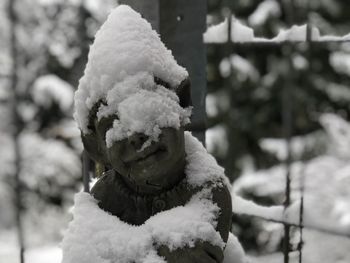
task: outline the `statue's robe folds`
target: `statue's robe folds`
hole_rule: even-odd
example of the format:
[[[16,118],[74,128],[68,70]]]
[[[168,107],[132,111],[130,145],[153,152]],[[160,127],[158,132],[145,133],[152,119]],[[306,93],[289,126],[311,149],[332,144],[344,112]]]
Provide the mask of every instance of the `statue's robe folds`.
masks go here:
[[[220,211],[217,217],[216,231],[219,232],[223,242],[227,242],[229,233],[231,226],[232,211],[231,196],[225,180],[213,182],[209,180],[203,184],[195,186],[187,182],[187,178],[191,178],[191,175],[184,174],[184,178],[179,183],[168,190],[154,195],[151,194],[143,195],[136,192],[130,188],[121,175],[112,170],[104,174],[94,186],[91,191],[93,196],[98,202],[99,207],[104,210],[117,217],[121,220],[132,225],[141,225],[151,217],[162,211],[170,210],[175,207],[186,205],[195,194],[207,188],[211,193],[211,200],[219,207]],[[166,258],[168,262],[186,262],[186,254],[191,254],[189,262],[196,262],[203,256],[202,253],[208,254],[216,262],[222,262],[223,258],[223,251],[222,249],[207,242],[196,241],[195,247],[190,248],[188,247],[171,251],[165,246],[158,247],[158,253]],[[190,140],[194,140],[192,136],[187,134],[187,140],[192,137]]]
[[[186,183],[185,179],[168,191],[155,195],[139,195],[129,188],[120,175],[111,170],[103,176],[94,186],[91,192],[94,197],[98,202],[100,208],[116,216],[123,221],[133,225],[141,225],[148,219],[159,212],[167,210],[179,206],[183,206],[190,200],[193,195],[202,190],[204,186],[194,188]],[[220,233],[222,239],[226,244],[231,226],[232,210],[231,197],[229,191],[226,186],[223,184],[212,189],[212,201],[217,204],[220,209],[220,213],[217,220],[217,226],[216,230]],[[202,244],[195,244],[200,247],[205,246],[204,250],[209,252],[216,262],[222,262],[223,258],[223,251],[220,249],[204,241]],[[180,260],[175,262],[182,262],[185,251],[178,250],[172,252],[172,257]],[[160,254],[169,253],[165,247],[158,250]]]

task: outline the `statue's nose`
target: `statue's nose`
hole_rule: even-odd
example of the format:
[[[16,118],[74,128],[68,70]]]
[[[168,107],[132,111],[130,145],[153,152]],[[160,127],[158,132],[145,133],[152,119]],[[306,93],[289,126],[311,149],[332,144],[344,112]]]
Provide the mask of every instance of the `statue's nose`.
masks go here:
[[[142,133],[136,133],[129,137],[128,136],[128,140],[131,145],[136,149],[140,149],[145,142],[147,141],[148,137],[148,136]]]

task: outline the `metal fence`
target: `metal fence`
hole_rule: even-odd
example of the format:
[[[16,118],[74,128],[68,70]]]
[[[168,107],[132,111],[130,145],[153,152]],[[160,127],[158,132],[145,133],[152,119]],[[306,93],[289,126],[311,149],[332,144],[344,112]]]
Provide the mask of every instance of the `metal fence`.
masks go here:
[[[235,39],[232,33],[235,25],[234,20],[236,19],[232,16],[233,10],[227,13],[226,20],[221,24],[226,24],[227,36],[216,42],[209,39],[207,45],[212,46],[220,47],[224,49],[226,55],[234,54],[238,50],[243,50],[254,53],[257,50],[262,50],[268,54],[272,50],[276,48],[283,48],[285,58],[288,64],[288,73],[284,76],[286,83],[282,88],[282,120],[284,139],[286,141],[287,155],[284,162],[286,169],[285,178],[286,178],[284,207],[286,211],[291,204],[291,170],[292,158],[291,141],[293,134],[294,120],[293,111],[295,96],[293,96],[295,86],[296,72],[291,58],[293,52],[299,52],[298,48],[301,44],[308,62],[311,62],[314,47],[324,47],[328,45],[340,45],[350,41],[349,36],[314,36],[313,30],[313,26],[309,20],[309,11],[305,20],[306,28],[304,37],[301,39],[291,39],[275,40],[271,39],[254,37],[249,39]],[[303,229],[306,228],[328,234],[350,238],[350,234],[331,227],[323,227],[305,224],[303,219],[304,211],[304,195],[305,191],[304,182],[304,174],[301,175],[299,216],[298,222],[290,222],[282,220],[275,220],[268,218],[258,216],[259,218],[284,225],[283,251],[284,259],[284,263],[290,262],[290,252],[292,251],[291,240],[291,232],[292,228],[296,228],[299,233],[299,241],[296,247],[298,254],[298,263],[303,262]],[[282,1],[286,13],[287,23],[291,28],[294,24],[294,9],[295,11],[294,0]],[[309,63],[308,71],[313,72],[312,64]]]

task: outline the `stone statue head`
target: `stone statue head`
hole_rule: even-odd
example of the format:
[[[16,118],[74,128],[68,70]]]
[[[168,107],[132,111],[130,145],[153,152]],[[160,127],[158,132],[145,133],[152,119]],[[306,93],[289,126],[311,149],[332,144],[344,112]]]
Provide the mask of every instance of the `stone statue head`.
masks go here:
[[[150,190],[168,188],[177,181],[184,168],[184,126],[190,122],[191,108],[190,81],[186,69],[178,65],[172,54],[161,41],[158,34],[152,29],[150,24],[137,13],[127,6],[119,6],[108,18],[97,33],[94,42],[90,48],[88,60],[83,76],[80,80],[78,89],[75,95],[75,112],[74,116],[82,133],[83,144],[92,159],[119,173],[131,187],[144,193]]]
[[[108,131],[112,128],[115,120],[119,120],[118,114],[114,114],[107,117],[98,118],[98,110],[104,105],[104,101],[98,101],[90,111],[88,127],[90,131],[89,133],[82,133],[82,140],[85,148],[90,156],[94,161],[102,164],[109,169],[113,169],[122,176],[126,183],[136,191],[142,193],[151,193],[160,192],[170,188],[183,178],[185,162],[184,137],[184,125],[177,127],[164,127],[160,128],[160,133],[157,140],[150,140],[150,136],[141,132],[130,133],[127,137],[120,140],[114,140],[111,144],[107,146],[106,139]],[[176,94],[179,99],[179,106],[182,108],[187,108],[191,106],[191,101],[190,82],[186,78],[176,89]],[[167,84],[156,78],[156,82],[161,83],[155,85],[167,86]],[[130,119],[130,126],[134,126],[132,122],[138,122],[138,119]],[[140,107],[144,114],[147,114],[148,108]],[[161,109],[163,105],[153,105]],[[155,128],[151,126],[151,131]],[[149,114],[155,113],[151,111]],[[145,146],[148,141],[149,143]]]

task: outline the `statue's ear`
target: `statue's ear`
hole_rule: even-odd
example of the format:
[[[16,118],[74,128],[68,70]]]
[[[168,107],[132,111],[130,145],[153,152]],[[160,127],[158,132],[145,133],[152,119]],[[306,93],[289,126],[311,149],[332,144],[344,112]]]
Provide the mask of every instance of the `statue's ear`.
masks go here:
[[[176,90],[176,92],[179,98],[180,102],[180,106],[184,108],[191,106],[192,106],[191,89],[191,85],[190,80],[191,79],[187,78],[186,79],[182,81]]]
[[[180,103],[180,106],[184,108],[191,106],[192,106],[191,91],[191,85],[190,80],[191,79],[187,78],[186,79],[182,81],[178,87],[176,89],[176,94],[178,95]],[[168,89],[171,89],[170,84],[157,77],[154,77],[154,80],[156,84],[161,85]]]
[[[91,132],[88,134],[81,134],[82,141],[85,149],[90,157],[92,159],[96,162],[106,165],[106,153],[104,147],[102,146],[100,141],[98,137],[95,132]]]

